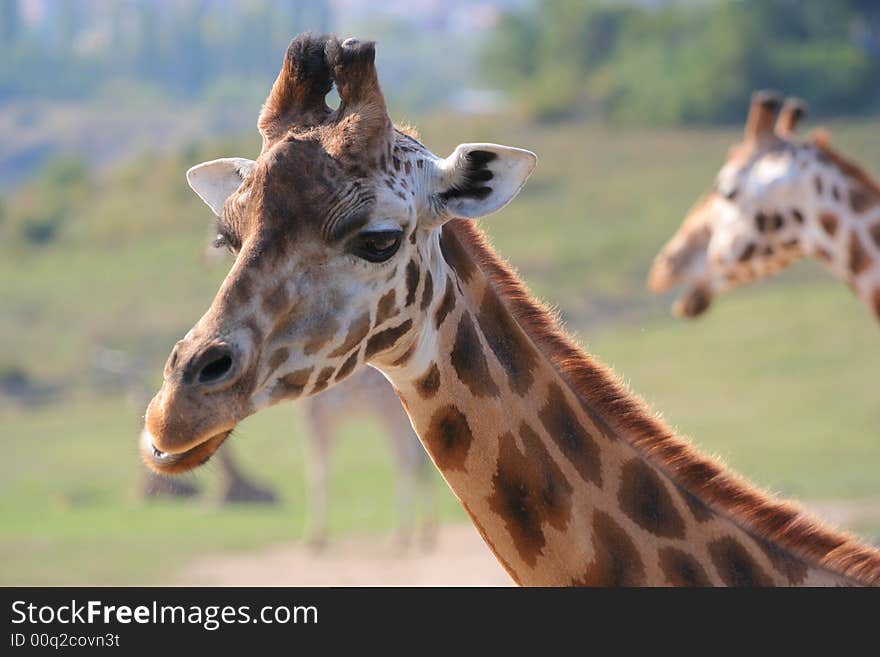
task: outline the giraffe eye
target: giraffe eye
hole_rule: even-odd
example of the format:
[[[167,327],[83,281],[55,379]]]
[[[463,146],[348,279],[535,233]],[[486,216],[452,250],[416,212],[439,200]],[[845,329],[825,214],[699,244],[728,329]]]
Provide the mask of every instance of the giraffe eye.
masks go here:
[[[714,186],[714,190],[728,200],[733,201],[737,197],[738,193],[738,189],[734,186],[730,185],[726,185],[719,181],[717,181]]]
[[[353,254],[368,261],[377,263],[387,261],[396,253],[402,241],[403,231],[399,230],[383,230],[360,233],[355,239],[351,250]]]

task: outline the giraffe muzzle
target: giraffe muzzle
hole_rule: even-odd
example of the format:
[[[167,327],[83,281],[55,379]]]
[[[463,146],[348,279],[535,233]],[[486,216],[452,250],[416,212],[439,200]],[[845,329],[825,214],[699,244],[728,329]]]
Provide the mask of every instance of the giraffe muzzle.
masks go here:
[[[151,468],[162,473],[176,473],[194,468],[208,460],[240,420],[249,415],[251,386],[251,379],[244,370],[248,359],[234,340],[202,339],[189,337],[177,343],[167,363],[163,385],[147,407],[140,443],[140,452],[143,460]]]

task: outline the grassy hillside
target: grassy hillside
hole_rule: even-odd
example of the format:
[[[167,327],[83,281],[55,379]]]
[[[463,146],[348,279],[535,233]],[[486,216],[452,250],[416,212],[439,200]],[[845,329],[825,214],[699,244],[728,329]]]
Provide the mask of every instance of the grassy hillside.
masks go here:
[[[183,171],[196,162],[221,155],[255,155],[259,141],[253,136],[236,143],[190,148],[173,158],[146,156],[103,179],[79,181],[60,197],[44,183],[23,187],[5,201],[0,228],[0,370],[20,369],[36,384],[63,386],[65,393],[57,403],[28,409],[1,406],[4,458],[0,466],[0,559],[0,583],[101,582],[168,582],[187,559],[205,552],[244,548],[300,536],[303,517],[303,424],[296,404],[278,407],[244,422],[232,447],[252,474],[280,490],[284,506],[262,510],[221,508],[209,502],[144,504],[137,499],[136,412],[120,395],[95,388],[91,361],[98,345],[121,349],[142,361],[149,386],[157,385],[170,347],[205,311],[226,269],[203,260],[210,212],[186,187]],[[765,486],[803,498],[880,497],[880,412],[876,382],[880,364],[880,331],[846,288],[810,264],[800,264],[770,284],[743,289],[719,301],[704,320],[688,324],[668,318],[669,299],[654,298],[644,290],[644,277],[654,253],[677,226],[690,204],[709,186],[734,131],[637,131],[578,125],[536,128],[513,120],[464,120],[457,118],[423,124],[423,141],[441,154],[463,141],[496,141],[534,149],[542,159],[535,175],[514,205],[483,223],[501,252],[516,264],[537,294],[559,306],[586,346],[608,363],[683,432]],[[348,425],[334,464],[331,524],[335,532],[385,531],[393,522],[390,452],[376,426]],[[880,173],[880,120],[832,125],[835,143],[870,169]],[[50,213],[58,220],[53,240],[39,246],[23,238],[21,227]],[[448,492],[440,502],[444,518],[464,519]],[[211,489],[217,480],[210,466],[192,477]],[[853,528],[874,534],[878,527]]]

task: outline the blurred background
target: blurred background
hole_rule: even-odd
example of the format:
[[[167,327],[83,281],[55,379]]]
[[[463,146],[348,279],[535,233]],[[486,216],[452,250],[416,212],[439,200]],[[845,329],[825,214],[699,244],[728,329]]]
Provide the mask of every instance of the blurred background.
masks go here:
[[[0,0],[0,446],[0,584],[341,583],[494,583],[506,581],[433,470],[441,528],[435,550],[394,545],[396,461],[381,418],[360,415],[340,424],[331,454],[328,547],[317,555],[302,545],[306,520],[307,416],[301,403],[283,404],[244,422],[229,446],[239,469],[276,496],[276,504],[224,504],[223,471],[215,462],[183,480],[199,494],[188,498],[146,498],[136,442],[145,402],[158,386],[168,351],[207,308],[230,262],[206,255],[212,216],[185,183],[184,170],[211,157],[258,155],[256,117],[291,37],[307,29],[377,40],[379,73],[395,120],[416,124],[427,147],[444,156],[462,141],[494,141],[535,150],[542,162],[515,204],[482,225],[539,296],[559,307],[569,327],[684,434],[766,488],[804,500],[811,509],[872,541],[880,541],[880,330],[853,294],[811,261],[798,264],[776,279],[726,295],[698,322],[671,319],[670,299],[650,296],[643,283],[653,257],[700,194],[708,190],[730,144],[740,136],[751,90],[772,87],[810,102],[809,127],[827,126],[837,149],[880,175],[880,4],[871,0],[605,1],[539,0]]]

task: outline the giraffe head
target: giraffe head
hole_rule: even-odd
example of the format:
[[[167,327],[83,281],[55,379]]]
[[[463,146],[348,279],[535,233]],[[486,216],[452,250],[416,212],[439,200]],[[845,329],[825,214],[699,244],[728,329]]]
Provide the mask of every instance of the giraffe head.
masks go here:
[[[802,175],[810,160],[816,156],[816,146],[796,141],[794,130],[805,112],[804,102],[790,98],[782,105],[780,97],[773,92],[759,92],[753,95],[742,142],[732,146],[711,190],[694,205],[677,232],[656,257],[648,278],[648,287],[655,292],[662,292],[679,285],[686,289],[673,306],[677,315],[696,317],[707,309],[714,295],[745,283],[775,274],[803,255],[801,236],[804,222],[804,209],[801,204],[808,176]]]
[[[236,259],[208,311],[173,349],[165,367],[163,385],[148,407],[141,439],[141,453],[150,467],[165,472],[185,471],[206,461],[242,419],[278,401],[319,393],[368,363],[394,362],[420,339],[428,324],[425,311],[435,290],[427,260],[438,249],[440,226],[452,217],[475,218],[499,210],[517,194],[537,162],[531,152],[492,144],[462,144],[446,159],[436,157],[390,121],[374,67],[374,43],[303,35],[291,42],[278,75],[257,122],[264,143],[258,159],[227,158],[200,164],[187,171],[188,183],[217,215],[217,244],[228,248]],[[337,109],[328,108],[325,98],[334,83],[341,101]]]

